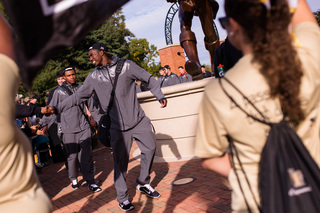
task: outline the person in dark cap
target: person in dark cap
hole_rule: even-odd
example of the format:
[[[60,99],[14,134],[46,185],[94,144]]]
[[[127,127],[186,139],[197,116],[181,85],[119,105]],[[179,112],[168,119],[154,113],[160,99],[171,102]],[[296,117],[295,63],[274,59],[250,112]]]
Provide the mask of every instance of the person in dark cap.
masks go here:
[[[101,108],[100,111],[107,112],[111,121],[110,133],[111,137],[111,145],[113,150],[114,166],[114,177],[115,187],[117,191],[117,200],[121,209],[125,211],[135,208],[129,200],[128,188],[126,182],[126,176],[129,159],[129,155],[133,140],[134,138],[141,151],[141,169],[139,177],[137,179],[137,189],[152,198],[157,198],[161,196],[150,184],[150,174],[156,147],[156,140],[150,120],[145,114],[138,102],[136,94],[136,88],[135,81],[138,80],[147,82],[151,91],[160,103],[162,108],[167,106],[167,101],[161,90],[159,85],[155,78],[149,73],[130,60],[121,59],[114,55],[108,54],[106,46],[100,43],[96,43],[89,48],[88,53],[90,60],[97,68],[88,75],[82,87],[77,90],[72,96],[55,106],[55,108],[50,108],[51,112],[63,112],[73,106],[77,105],[91,97],[92,92],[95,91],[99,99]],[[120,70],[113,98],[113,105],[109,108],[109,103],[111,96],[111,92],[115,83],[116,70]],[[93,117],[97,120],[101,119]]]
[[[166,73],[164,77],[160,83],[161,85],[161,87],[165,87],[174,85],[179,84],[181,83],[179,78],[175,73],[171,72],[171,69],[169,65],[165,65],[164,67],[165,69],[165,73]]]

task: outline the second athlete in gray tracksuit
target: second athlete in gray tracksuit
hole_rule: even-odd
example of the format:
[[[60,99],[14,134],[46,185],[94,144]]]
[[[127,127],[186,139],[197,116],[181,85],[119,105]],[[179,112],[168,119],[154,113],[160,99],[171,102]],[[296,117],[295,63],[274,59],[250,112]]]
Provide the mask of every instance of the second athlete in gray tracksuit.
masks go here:
[[[150,90],[159,101],[165,98],[156,79],[150,74],[130,60],[126,60],[118,79],[113,106],[110,111],[111,125],[111,144],[113,149],[114,165],[114,179],[117,192],[117,199],[120,204],[129,198],[126,180],[126,174],[128,165],[129,155],[132,144],[132,139],[135,139],[141,151],[141,168],[140,175],[137,179],[137,183],[142,185],[150,183],[150,172],[156,147],[156,139],[149,119],[145,114],[138,102],[136,92],[135,80],[140,80],[148,83]],[[103,111],[106,112],[109,102],[115,75],[116,64],[119,58],[113,55],[112,62],[107,64],[107,67],[98,67],[88,75],[82,86],[69,98],[55,107],[58,112],[64,111],[73,106],[77,105],[86,100],[90,97],[93,91],[95,91],[99,99]],[[94,117],[96,121],[100,119]]]
[[[87,180],[88,185],[95,184],[94,173],[94,168],[92,156],[91,133],[90,125],[85,117],[86,108],[84,102],[79,106],[75,106],[68,109],[62,112],[60,116],[61,123],[61,127],[63,142],[67,153],[68,171],[69,178],[72,182],[77,179],[77,175],[78,169],[77,165],[79,161],[81,173],[82,172],[84,180]],[[54,106],[68,98],[70,96],[63,87],[59,86],[55,91],[51,101],[49,105]],[[65,82],[64,81],[63,85],[71,90],[74,94],[82,85],[77,83],[70,85]],[[91,99],[89,99],[89,110],[92,111],[92,106]],[[80,106],[82,109],[81,111]]]

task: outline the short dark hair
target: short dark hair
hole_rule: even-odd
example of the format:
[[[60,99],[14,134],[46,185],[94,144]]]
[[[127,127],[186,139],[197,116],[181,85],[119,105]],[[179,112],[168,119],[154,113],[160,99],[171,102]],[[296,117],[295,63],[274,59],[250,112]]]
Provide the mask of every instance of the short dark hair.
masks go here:
[[[160,71],[161,70],[165,70],[165,68],[164,67],[160,67],[159,70]]]
[[[62,69],[58,71],[57,70],[56,77],[57,78],[65,76],[64,75],[63,73],[63,69]]]
[[[205,68],[205,66],[203,65],[200,67]]]
[[[169,65],[165,65],[164,68],[169,69],[171,69]]]
[[[64,76],[66,71],[68,71],[72,70],[76,71],[74,66],[67,66],[63,68],[63,76]]]
[[[184,69],[183,66],[179,66],[178,69],[180,68]]]

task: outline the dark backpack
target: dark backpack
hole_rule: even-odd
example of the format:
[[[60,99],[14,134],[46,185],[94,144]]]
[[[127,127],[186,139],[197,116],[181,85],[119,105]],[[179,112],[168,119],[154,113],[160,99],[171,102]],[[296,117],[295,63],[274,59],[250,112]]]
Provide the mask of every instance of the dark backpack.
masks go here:
[[[107,147],[111,147],[111,134],[110,136],[111,121],[109,113],[110,113],[110,109],[112,108],[115,94],[115,91],[118,79],[119,76],[123,67],[125,60],[126,59],[119,59],[116,66],[115,76],[112,89],[110,98],[108,106],[107,111],[100,119],[98,126],[98,133],[97,135],[99,140],[103,145]]]
[[[262,116],[264,121],[248,113],[239,105],[235,101],[226,91],[222,85],[221,78],[219,81],[222,88],[225,93],[238,108],[250,117],[257,121],[270,126],[270,130],[264,147],[262,151],[259,167],[259,177],[258,184],[261,201],[261,206],[255,201],[260,212],[269,213],[316,213],[320,212],[320,170],[318,166],[311,156],[298,135],[287,123],[284,118],[280,123],[272,123],[266,122],[265,117],[244,94],[233,85],[228,79],[224,78],[227,82],[237,90],[249,104],[253,106],[258,113]],[[234,157],[236,157],[245,176],[248,185],[250,185],[239,158],[237,149],[231,138],[229,141],[231,149],[232,163],[234,166]],[[249,213],[251,212],[245,196],[242,190]],[[241,191],[241,184],[235,169]]]

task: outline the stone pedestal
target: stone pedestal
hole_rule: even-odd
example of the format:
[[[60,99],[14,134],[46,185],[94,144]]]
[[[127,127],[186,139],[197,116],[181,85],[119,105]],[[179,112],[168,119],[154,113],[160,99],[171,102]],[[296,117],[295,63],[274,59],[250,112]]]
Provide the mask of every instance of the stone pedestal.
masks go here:
[[[166,108],[161,108],[159,103],[150,91],[139,93],[137,94],[139,102],[146,114],[150,119],[155,129],[157,142],[157,148],[155,158],[155,162],[187,161],[195,157],[194,154],[194,143],[197,127],[199,106],[202,99],[204,88],[212,78],[207,78],[199,81],[188,82],[172,86],[161,88],[168,101],[168,104]],[[140,152],[139,149],[134,152],[135,157],[139,156]]]

